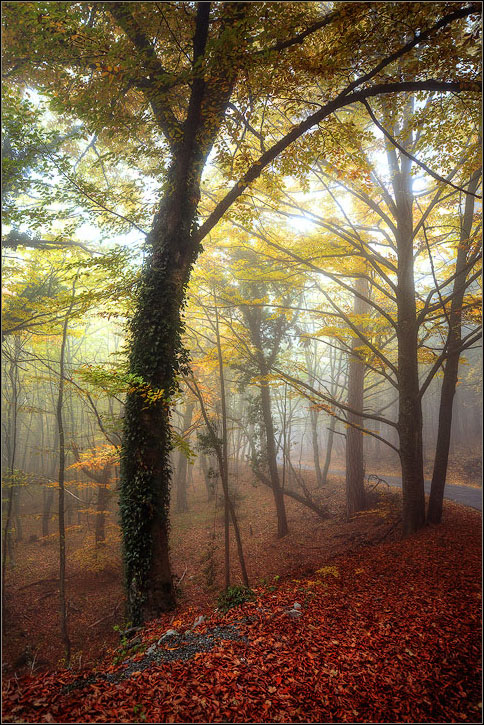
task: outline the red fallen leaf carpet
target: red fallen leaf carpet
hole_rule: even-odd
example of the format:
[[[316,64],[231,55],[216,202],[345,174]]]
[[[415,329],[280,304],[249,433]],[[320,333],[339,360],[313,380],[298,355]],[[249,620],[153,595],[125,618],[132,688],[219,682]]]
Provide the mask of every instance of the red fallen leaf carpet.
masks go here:
[[[187,609],[170,625],[170,617],[150,622],[140,634],[139,652],[112,652],[125,659],[115,665],[107,660],[94,670],[81,672],[59,671],[4,682],[3,722],[78,722],[83,723],[154,722],[268,722],[481,722],[481,593],[480,514],[460,507],[454,507],[442,526],[429,528],[406,540],[382,543],[334,560],[303,579],[282,581],[276,586],[256,589],[257,598],[225,613]],[[200,614],[205,614],[205,621],[187,634]],[[175,627],[179,634],[160,639],[168,629]]]

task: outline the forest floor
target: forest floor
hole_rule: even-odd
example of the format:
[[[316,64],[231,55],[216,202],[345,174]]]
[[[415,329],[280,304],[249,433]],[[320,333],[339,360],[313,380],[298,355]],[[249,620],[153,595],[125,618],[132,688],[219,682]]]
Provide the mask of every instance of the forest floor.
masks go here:
[[[324,521],[298,503],[287,499],[290,535],[278,541],[270,491],[258,487],[254,492],[248,478],[240,477],[238,511],[250,581],[258,598],[223,615],[214,611],[218,592],[222,589],[222,503],[208,502],[200,486],[189,492],[190,513],[173,515],[172,558],[182,593],[177,611],[151,623],[141,632],[141,649],[153,644],[170,626],[185,631],[200,614],[207,618],[199,634],[246,619],[236,627],[241,639],[224,640],[190,660],[157,661],[144,668],[142,651],[138,652],[139,666],[132,662],[129,677],[121,675],[124,665],[112,662],[134,655],[120,641],[112,625],[122,626],[119,539],[116,525],[112,524],[108,545],[97,553],[92,546],[92,534],[75,528],[69,532],[68,567],[69,622],[73,653],[71,670],[64,670],[58,628],[56,571],[58,542],[54,536],[46,543],[19,544],[16,568],[8,572],[4,618],[4,722],[342,722],[480,722],[480,549],[481,515],[457,505],[445,503],[444,523],[401,542],[399,527],[399,493],[374,490],[371,508],[347,522],[344,513],[344,484],[334,476],[321,496],[330,514]],[[286,612],[296,600],[301,604],[301,616],[293,618]],[[232,580],[239,581],[235,549],[232,553]],[[79,678],[90,678],[83,688],[78,686]]]

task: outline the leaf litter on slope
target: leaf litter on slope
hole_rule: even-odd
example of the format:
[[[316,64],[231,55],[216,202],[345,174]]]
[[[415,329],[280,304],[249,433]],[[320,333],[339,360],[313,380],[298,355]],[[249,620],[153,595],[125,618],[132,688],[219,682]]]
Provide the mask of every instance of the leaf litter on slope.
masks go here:
[[[236,625],[245,638],[220,642],[213,649],[196,654],[188,661],[160,662],[119,682],[95,681],[83,688],[61,693],[79,675],[61,670],[5,683],[4,714],[7,722],[480,722],[480,611],[480,514],[451,504],[442,526],[429,528],[404,541],[383,542],[340,557],[310,575],[281,582],[273,591],[260,587],[255,600],[222,614],[206,608],[207,621],[199,627],[201,634],[211,627]],[[141,635],[146,646],[162,636],[170,620],[165,618],[149,623]],[[178,614],[178,631],[189,630],[200,610],[192,607]],[[85,677],[121,671],[123,666],[104,663]],[[294,620],[286,614],[296,600],[301,604],[301,616]],[[338,576],[328,575],[328,568],[337,570]],[[142,660],[142,651],[133,657]]]

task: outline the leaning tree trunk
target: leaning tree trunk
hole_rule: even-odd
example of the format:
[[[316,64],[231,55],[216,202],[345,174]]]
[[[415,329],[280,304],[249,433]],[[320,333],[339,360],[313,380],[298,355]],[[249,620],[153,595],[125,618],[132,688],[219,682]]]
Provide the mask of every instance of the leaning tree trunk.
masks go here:
[[[352,342],[352,351],[349,361],[348,386],[348,407],[358,412],[349,412],[347,417],[348,425],[346,433],[346,513],[348,517],[365,508],[366,500],[364,485],[364,457],[363,434],[362,428],[363,424],[363,417],[359,412],[363,413],[365,364],[358,353],[358,349],[362,343],[358,337],[353,337]],[[368,311],[368,302],[355,295],[354,304],[354,315],[361,315]],[[368,284],[365,278],[357,278],[355,286],[356,291],[366,297],[368,296]]]
[[[261,399],[266,441],[267,461],[277,515],[277,537],[281,538],[287,535],[289,531],[287,521],[284,499],[284,493],[280,485],[277,461],[277,454],[276,447],[269,386],[264,378],[268,375],[268,371],[261,371],[263,378],[260,384]]]
[[[448,356],[444,372],[441,392],[438,429],[433,472],[427,516],[427,522],[436,524],[441,522],[451,435],[453,402],[457,383],[461,341],[462,306],[466,287],[466,265],[474,211],[474,196],[467,195],[461,229],[459,246],[457,256],[455,278],[449,318],[449,327],[447,340],[448,350]],[[469,184],[469,190],[473,195],[476,191],[479,183],[480,170],[473,175]]]
[[[260,327],[260,315],[259,310],[252,314],[245,310],[245,318],[249,328],[250,337],[255,349],[255,353],[260,379],[259,386],[261,398],[261,405],[264,428],[268,470],[275,503],[277,518],[277,535],[280,539],[289,533],[284,498],[284,493],[280,483],[277,461],[277,452],[272,410],[270,390],[268,380],[270,369],[263,351],[263,346]]]
[[[326,485],[331,461],[336,421],[332,415],[329,423],[327,440],[326,445],[326,449],[325,460],[322,473],[322,486]]]

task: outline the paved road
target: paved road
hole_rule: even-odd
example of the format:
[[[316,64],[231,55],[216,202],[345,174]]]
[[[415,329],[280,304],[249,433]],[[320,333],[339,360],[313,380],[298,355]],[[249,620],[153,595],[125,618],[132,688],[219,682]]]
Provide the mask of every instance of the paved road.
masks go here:
[[[469,486],[465,486],[446,484],[444,492],[444,498],[448,499],[469,507],[482,511],[482,489]],[[394,487],[401,487],[401,478],[389,475],[380,476],[389,484]],[[425,492],[429,495],[431,482],[430,480],[425,480]],[[345,471],[331,471],[332,474],[344,475]]]
[[[482,489],[469,486],[462,486],[446,484],[444,494],[444,498],[475,509],[482,511],[483,496],[482,495]],[[401,480],[398,476],[384,475],[380,476],[389,484],[394,487],[401,487]],[[344,476],[345,470],[330,470],[330,474]],[[425,480],[425,492],[429,495],[431,482],[430,480]],[[308,465],[301,467],[313,470],[313,467]]]

